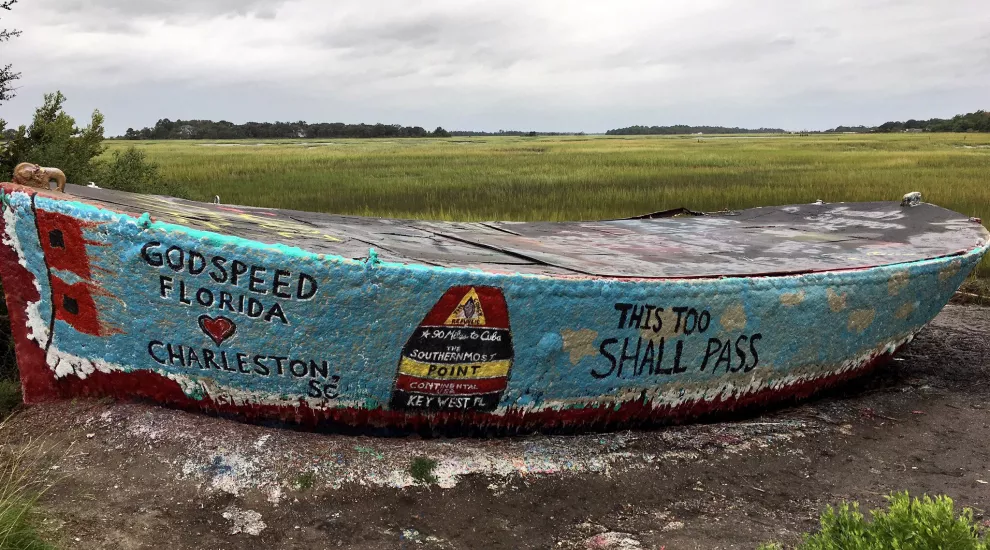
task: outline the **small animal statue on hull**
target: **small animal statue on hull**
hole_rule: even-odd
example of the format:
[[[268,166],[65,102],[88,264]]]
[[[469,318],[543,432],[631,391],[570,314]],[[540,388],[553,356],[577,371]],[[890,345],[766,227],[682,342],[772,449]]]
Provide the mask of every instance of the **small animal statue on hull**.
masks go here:
[[[26,162],[17,165],[14,170],[12,181],[17,184],[45,190],[51,190],[50,184],[51,180],[56,180],[56,190],[60,192],[64,192],[66,181],[66,176],[59,168],[42,167],[38,165]]]

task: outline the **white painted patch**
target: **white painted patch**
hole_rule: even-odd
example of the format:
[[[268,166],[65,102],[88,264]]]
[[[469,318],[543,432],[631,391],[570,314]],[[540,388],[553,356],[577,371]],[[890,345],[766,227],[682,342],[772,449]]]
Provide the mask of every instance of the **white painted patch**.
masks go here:
[[[16,230],[21,218],[15,214],[15,208],[11,206],[4,209],[3,214],[5,229],[2,239],[3,244],[9,246],[15,251],[19,263],[23,268],[28,269],[24,251],[18,237]],[[39,308],[40,301],[26,303],[27,325],[28,331],[27,337],[43,345],[47,342],[49,332],[47,323],[42,319]],[[33,282],[40,297],[42,288],[36,278]]]
[[[254,536],[258,535],[267,527],[264,522],[260,513],[256,511],[247,509],[243,510],[235,506],[231,505],[222,514],[223,517],[231,522],[230,534],[234,534],[245,533]]]

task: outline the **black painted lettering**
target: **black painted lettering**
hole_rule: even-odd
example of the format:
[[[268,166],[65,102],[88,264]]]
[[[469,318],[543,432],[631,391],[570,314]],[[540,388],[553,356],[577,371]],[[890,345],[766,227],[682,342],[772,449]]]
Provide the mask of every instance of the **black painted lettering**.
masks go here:
[[[676,343],[674,364],[672,372],[676,374],[686,372],[687,366],[681,366],[681,359],[683,348],[683,341],[679,340]]]
[[[615,338],[609,338],[602,341],[599,348],[600,353],[603,357],[607,358],[611,365],[608,371],[603,373],[599,373],[593,367],[590,373],[595,379],[600,379],[608,377],[616,369],[616,357],[606,349],[609,346],[615,344],[619,341]]]
[[[308,370],[307,365],[304,361],[298,360],[290,360],[290,370],[293,376],[299,378],[307,376]]]
[[[735,344],[735,348],[736,354],[739,359],[738,365],[732,368],[732,372],[737,372],[745,367],[747,360],[747,356],[745,351],[740,344],[742,343],[744,344],[748,339],[748,337],[744,335],[740,335],[736,340]]]
[[[644,314],[644,307],[634,305],[631,313],[629,316],[629,321],[628,328],[635,328],[639,326],[642,321]]]
[[[193,363],[195,363],[196,368],[202,368],[202,365],[196,352],[191,346],[187,350],[187,364],[189,367],[193,367]]]
[[[266,315],[265,314],[264,320],[270,323],[272,319],[277,317],[284,324],[289,324],[281,306],[277,301],[271,307]]]
[[[310,379],[308,386],[308,396],[314,398],[320,398],[324,396],[322,392],[318,381],[314,379]]]
[[[686,307],[676,307],[671,310],[677,314],[677,318],[675,323],[674,334],[675,334],[681,330],[682,315],[689,309]]]
[[[316,294],[318,287],[316,280],[311,276],[302,272],[299,276],[297,288],[297,298],[303,300],[311,298]]]
[[[206,265],[206,261],[204,256],[198,252],[194,251],[188,251],[188,272],[193,275],[201,274],[205,269]]]
[[[260,375],[264,376],[268,376],[270,373],[269,367],[261,361],[268,358],[264,356],[256,355],[253,360],[255,367],[255,372]]]
[[[700,370],[704,371],[709,363],[709,360],[719,352],[721,348],[721,340],[717,338],[710,338],[708,342],[705,356],[701,365]]]
[[[633,370],[634,372],[639,359],[642,339],[637,337],[636,340],[636,349],[635,354],[629,355],[626,353],[630,338],[626,337],[623,342],[623,346],[617,368],[616,373],[616,378],[621,378],[624,363],[628,360],[632,360]]]
[[[309,365],[309,376],[315,379],[318,372],[325,380],[328,376],[329,366],[327,362],[323,360],[322,364],[317,364],[316,360],[310,360]]]
[[[277,297],[286,299],[291,298],[291,293],[281,291],[281,289],[289,287],[289,283],[282,280],[284,277],[288,277],[291,273],[288,271],[280,269],[276,269],[273,281],[272,294]]]
[[[702,310],[698,317],[697,330],[700,334],[706,331],[710,324],[710,313],[706,310]]]
[[[262,276],[266,271],[265,267],[255,266],[251,266],[250,271],[248,287],[250,291],[262,294],[267,294],[267,290],[262,286],[266,282]]]
[[[183,346],[179,345],[175,346],[174,348],[172,344],[167,344],[166,348],[168,355],[168,362],[174,365],[177,361],[181,366],[185,367],[185,360],[183,354]]]
[[[659,341],[657,348],[657,357],[655,363],[655,369],[653,374],[661,374],[668,375],[672,373],[672,367],[665,368],[661,368],[663,362],[665,347],[665,338],[661,337]]]
[[[657,307],[654,311],[654,319],[652,329],[654,333],[658,333],[662,330],[663,322],[661,317],[661,313],[664,312],[664,308]]]
[[[648,365],[648,374],[654,374],[655,354],[655,345],[652,339],[649,339],[646,350],[644,352],[642,361],[638,366],[636,370],[636,375],[641,375],[645,367]]]
[[[745,368],[745,372],[749,372],[757,366],[759,362],[759,356],[756,347],[756,341],[762,339],[762,333],[755,333],[750,338],[750,351],[753,357],[753,363],[749,366]]]
[[[725,372],[729,372],[732,361],[732,351],[731,340],[727,339],[719,354],[718,358],[713,369],[713,373],[717,371],[724,362]]]
[[[212,305],[214,301],[214,295],[209,289],[205,288],[199,288],[196,293],[196,299],[199,304],[205,307],[208,307]]]
[[[191,300],[186,294],[185,283],[181,278],[179,281],[179,302],[187,305],[191,305]]]
[[[244,262],[237,260],[233,260],[231,263],[231,272],[230,283],[235,286],[238,285],[238,277],[248,272],[248,266]]]
[[[167,298],[170,292],[173,288],[173,279],[170,277],[162,275],[160,278],[160,294],[162,298]]]
[[[178,246],[173,245],[166,250],[165,257],[165,261],[169,268],[176,272],[182,271],[184,260],[184,251]]]
[[[228,260],[226,258],[219,256],[214,256],[211,261],[212,265],[217,269],[210,271],[209,275],[216,283],[223,283],[227,281],[228,277],[228,273],[225,264]]]
[[[643,322],[639,326],[640,330],[645,330],[650,328],[651,318],[656,307],[648,304],[644,306],[645,310],[643,317]]]
[[[155,348],[161,348],[166,347],[164,343],[160,341],[151,341],[148,345],[148,353],[154,360],[160,364],[165,365],[168,363],[165,359],[161,359],[155,352]]]
[[[148,265],[155,267],[162,267],[164,264],[164,259],[161,253],[157,251],[153,251],[150,249],[160,247],[162,243],[155,241],[145,243],[141,250],[141,255]]]
[[[249,356],[245,353],[240,353],[240,352],[236,354],[237,359],[238,371],[244,374],[250,374],[252,370],[248,369],[246,370],[245,368],[248,364],[247,360]]]
[[[202,351],[203,353],[203,359],[205,364],[207,368],[211,368],[219,370],[223,370],[222,369],[221,365],[215,361],[215,352],[212,350],[204,348]]]
[[[227,352],[222,350],[220,353],[223,369],[224,370],[232,372],[237,372],[235,368],[232,367],[228,361]]]
[[[232,296],[231,294],[223,291],[219,292],[219,303],[218,308],[222,310],[226,309],[230,311],[235,311],[231,304]]]
[[[617,303],[613,305],[615,309],[620,312],[620,317],[617,328],[621,329],[625,328],[628,311],[634,306],[628,303]]]

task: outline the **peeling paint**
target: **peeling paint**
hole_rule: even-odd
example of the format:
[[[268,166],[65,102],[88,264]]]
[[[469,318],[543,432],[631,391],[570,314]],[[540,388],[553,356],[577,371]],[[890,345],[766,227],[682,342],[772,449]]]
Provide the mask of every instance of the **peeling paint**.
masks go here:
[[[838,294],[833,288],[827,288],[826,291],[829,308],[834,313],[842,312],[846,307],[847,293]]]
[[[941,282],[947,282],[956,276],[962,268],[962,262],[958,259],[954,259],[949,262],[947,266],[938,272],[938,280]]]
[[[893,274],[888,281],[888,294],[891,296],[895,296],[908,286],[910,279],[910,272],[906,270]]]
[[[875,309],[869,308],[864,309],[858,309],[850,312],[847,325],[849,331],[853,332],[862,333],[872,324],[876,314]]]
[[[744,307],[742,303],[735,303],[726,308],[724,312],[719,319],[719,323],[725,331],[731,332],[743,329],[747,323],[747,319]]]
[[[800,304],[804,302],[805,298],[805,292],[802,290],[792,293],[787,293],[781,294],[780,301],[781,304],[792,307]]]
[[[917,302],[906,302],[897,309],[894,314],[894,317],[901,320],[906,319],[916,310],[917,306]]]
[[[583,358],[596,355],[598,351],[595,345],[595,340],[599,334],[595,331],[590,329],[585,329],[573,330],[565,329],[560,332],[563,342],[563,350],[569,354],[571,363],[575,365]]]

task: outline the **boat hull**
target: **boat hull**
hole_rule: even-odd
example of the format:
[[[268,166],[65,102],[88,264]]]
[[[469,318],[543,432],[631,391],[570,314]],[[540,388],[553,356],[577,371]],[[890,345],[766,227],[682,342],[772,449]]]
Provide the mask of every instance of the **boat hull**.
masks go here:
[[[985,252],[986,245],[955,255],[874,267],[790,275],[653,279],[525,275],[382,262],[373,257],[360,261],[195,230],[6,186],[0,263],[26,403],[86,395],[143,398],[170,405],[262,421],[289,422],[311,427],[407,430],[436,432],[600,429],[684,421],[805,396],[867,371],[907,342],[939,312]]]

